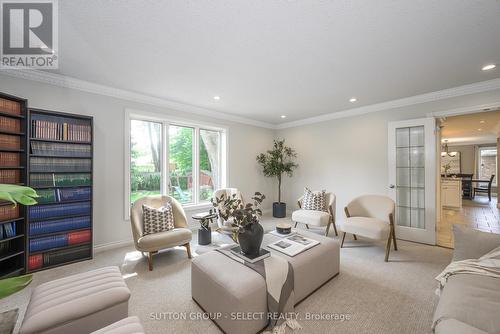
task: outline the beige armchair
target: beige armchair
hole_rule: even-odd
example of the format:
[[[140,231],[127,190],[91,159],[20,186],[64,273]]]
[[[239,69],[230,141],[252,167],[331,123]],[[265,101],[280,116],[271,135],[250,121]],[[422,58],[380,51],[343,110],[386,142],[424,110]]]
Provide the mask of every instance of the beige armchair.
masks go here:
[[[393,200],[388,197],[380,195],[366,195],[355,198],[345,208],[346,220],[340,224],[340,229],[343,233],[341,247],[343,246],[346,233],[352,233],[356,241],[357,239],[356,235],[362,236],[370,239],[381,240],[387,240],[385,262],[388,262],[391,244],[391,239],[394,243],[394,249],[397,250],[396,236],[395,235],[394,220],[395,204]]]
[[[322,211],[310,210],[306,210],[302,209],[303,196],[298,199],[297,203],[300,208],[292,213],[292,219],[295,223],[295,228],[298,223],[304,224],[309,230],[309,225],[317,226],[319,227],[326,226],[326,230],[325,235],[328,236],[329,230],[331,225],[333,225],[336,237],[338,235],[337,231],[336,222],[336,198],[335,194],[331,193],[326,193],[327,212]]]
[[[243,197],[240,191],[236,188],[224,188],[216,190],[213,194],[214,199],[218,199],[223,195],[227,197],[232,197],[230,196],[236,195],[237,198],[241,200],[244,206],[244,202]],[[231,221],[225,221],[220,217],[222,216],[218,215],[217,223],[218,225],[218,230],[222,233],[229,234],[231,235],[234,231],[236,229],[231,226]],[[218,212],[220,208],[216,208],[218,214],[220,212]]]
[[[139,251],[148,253],[149,270],[153,270],[153,257],[159,250],[183,245],[182,246],[186,247],[188,258],[191,258],[190,242],[192,238],[192,233],[188,226],[186,216],[180,203],[175,199],[169,196],[148,196],[141,198],[134,203],[131,209],[131,219],[132,231],[135,247]],[[144,235],[143,224],[143,212],[142,208],[143,204],[147,205],[154,208],[158,208],[162,206],[167,202],[171,203],[173,210],[175,228],[170,231],[161,232],[152,234]]]

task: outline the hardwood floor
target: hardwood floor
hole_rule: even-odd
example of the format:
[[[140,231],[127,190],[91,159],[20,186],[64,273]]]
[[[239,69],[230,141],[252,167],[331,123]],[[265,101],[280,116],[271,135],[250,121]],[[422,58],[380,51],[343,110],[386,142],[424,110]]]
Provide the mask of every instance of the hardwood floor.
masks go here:
[[[452,224],[458,224],[465,225],[480,230],[495,233],[500,233],[500,209],[497,208],[497,198],[493,197],[491,202],[488,202],[487,196],[476,196],[476,200],[463,200],[462,209],[448,209],[444,208],[442,211],[442,216],[437,228],[437,242],[439,246],[453,248],[453,241]]]

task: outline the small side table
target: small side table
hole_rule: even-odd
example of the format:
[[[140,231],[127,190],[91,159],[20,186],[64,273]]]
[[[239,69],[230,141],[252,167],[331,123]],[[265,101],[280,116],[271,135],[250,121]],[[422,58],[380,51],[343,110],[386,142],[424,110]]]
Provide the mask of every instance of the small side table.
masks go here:
[[[212,242],[212,238],[210,224],[212,224],[213,220],[217,218],[217,216],[215,213],[205,212],[203,213],[199,213],[192,216],[192,219],[196,220],[200,223],[200,227],[198,230],[198,245],[207,245]]]

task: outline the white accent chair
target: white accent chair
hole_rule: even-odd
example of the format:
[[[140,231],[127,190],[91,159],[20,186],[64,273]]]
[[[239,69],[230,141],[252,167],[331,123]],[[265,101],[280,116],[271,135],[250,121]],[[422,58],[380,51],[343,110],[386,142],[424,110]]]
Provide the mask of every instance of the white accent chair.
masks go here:
[[[295,222],[295,228],[299,222],[300,223],[305,225],[308,230],[310,225],[320,227],[326,226],[325,236],[328,236],[329,230],[331,225],[333,225],[336,237],[338,234],[336,224],[336,198],[335,194],[331,193],[326,193],[326,198],[327,212],[323,211],[309,210],[302,209],[303,195],[297,201],[299,209],[292,213],[292,221]]]
[[[240,199],[244,206],[244,200],[241,192],[236,188],[223,188],[216,190],[213,194],[213,198],[217,199],[221,198],[222,194],[226,196],[226,198],[236,195],[236,198]],[[216,208],[218,216],[217,222],[219,230],[219,232],[227,234],[232,235],[235,229],[231,226],[231,221],[226,221],[219,215],[219,211],[220,207]]]
[[[397,252],[397,247],[394,224],[395,202],[387,196],[377,195],[365,195],[356,198],[349,203],[345,208],[346,220],[340,224],[339,228],[343,232],[341,248],[343,245],[346,233],[352,233],[356,241],[357,235],[376,240],[387,240],[385,262],[388,262],[391,244],[391,239],[394,243],[394,248]]]
[[[131,209],[131,219],[132,231],[135,247],[139,252],[148,252],[148,257],[149,271],[153,270],[153,257],[159,250],[179,246],[184,246],[187,251],[188,258],[191,258],[190,242],[192,238],[192,231],[189,229],[186,216],[181,204],[174,198],[170,196],[165,196],[157,195],[155,196],[146,196],[139,199],[134,203]],[[154,208],[161,208],[166,203],[171,203],[174,217],[174,224],[175,228],[173,230],[144,235],[143,222],[143,204],[147,205]]]

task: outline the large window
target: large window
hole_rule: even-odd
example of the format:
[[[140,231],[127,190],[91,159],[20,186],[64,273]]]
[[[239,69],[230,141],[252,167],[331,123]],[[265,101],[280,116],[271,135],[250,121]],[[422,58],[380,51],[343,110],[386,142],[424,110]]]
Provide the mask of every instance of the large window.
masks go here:
[[[154,194],[167,194],[175,198],[184,205],[194,206],[208,203],[212,197],[214,190],[225,185],[225,142],[226,134],[224,129],[208,126],[162,120],[150,119],[143,117],[130,115],[130,149],[129,153],[130,173],[130,191],[126,199],[130,205],[143,196]]]
[[[130,199],[131,203],[135,202],[138,198],[148,195],[160,194],[161,190],[161,135],[162,125],[161,123],[138,120],[131,120],[130,157]]]
[[[491,175],[496,175],[497,165],[497,147],[480,147],[479,152],[479,157],[478,161],[479,163],[478,169],[479,179],[490,179]],[[492,181],[495,186],[497,182],[496,178]]]

